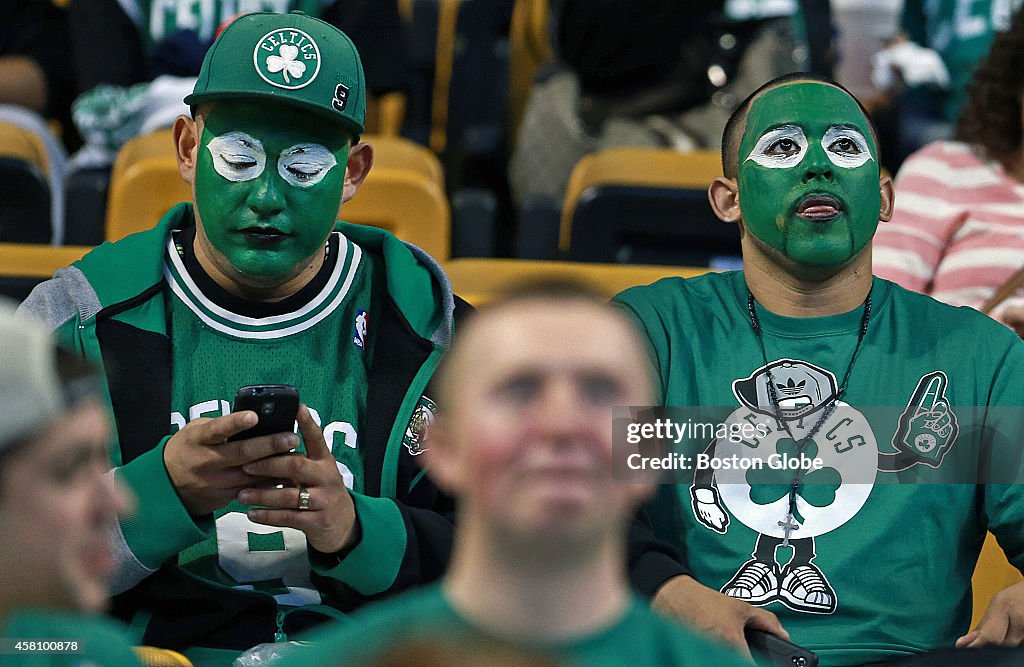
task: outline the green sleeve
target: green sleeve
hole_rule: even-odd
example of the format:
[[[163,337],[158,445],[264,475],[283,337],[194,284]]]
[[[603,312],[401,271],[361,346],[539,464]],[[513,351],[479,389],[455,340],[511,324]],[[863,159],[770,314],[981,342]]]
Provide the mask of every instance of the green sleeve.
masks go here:
[[[392,499],[372,497],[353,492],[352,496],[361,535],[355,546],[340,558],[317,558],[311,552],[311,563],[314,573],[340,580],[361,595],[370,596],[384,592],[392,586],[398,576],[407,548],[407,529],[401,510]]]
[[[654,383],[655,402],[659,404],[664,403],[667,378],[661,363],[662,354],[658,350],[664,351],[668,350],[668,338],[664,327],[660,325],[660,316],[643,293],[643,288],[632,288],[613,297],[612,304],[620,307],[634,324],[640,334],[640,338],[650,360],[655,382]]]
[[[158,568],[164,561],[207,537],[207,530],[196,523],[185,508],[172,484],[165,468],[163,454],[169,435],[155,447],[127,464],[116,469],[117,476],[132,492],[136,500],[134,511],[121,519],[121,530],[128,548],[134,556],[142,565],[151,570]]]
[[[992,437],[992,468],[988,474],[1000,483],[987,483],[984,488],[984,508],[989,530],[995,534],[1009,561],[1020,570],[1024,570],[1024,449],[1024,343],[1011,334],[1014,339],[1005,354],[992,382],[986,426]]]

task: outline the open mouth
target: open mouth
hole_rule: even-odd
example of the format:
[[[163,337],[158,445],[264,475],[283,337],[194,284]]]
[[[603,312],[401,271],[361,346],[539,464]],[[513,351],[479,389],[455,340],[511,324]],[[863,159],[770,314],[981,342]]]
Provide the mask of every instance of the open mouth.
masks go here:
[[[833,220],[839,216],[843,209],[842,205],[839,200],[834,197],[827,195],[809,195],[802,200],[797,207],[796,214],[805,219],[815,222],[827,222]]]
[[[240,230],[242,234],[248,241],[256,243],[273,243],[281,240],[288,236],[288,235],[274,228],[268,227],[251,227]]]

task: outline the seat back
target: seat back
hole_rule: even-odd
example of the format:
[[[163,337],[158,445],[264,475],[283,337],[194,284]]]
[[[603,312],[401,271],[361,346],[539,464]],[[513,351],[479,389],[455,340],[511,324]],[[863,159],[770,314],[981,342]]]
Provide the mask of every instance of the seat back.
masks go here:
[[[3,204],[0,208],[0,242],[48,243],[52,238],[51,194],[48,180],[49,160],[43,140],[32,131],[11,123],[0,123],[0,200]]]
[[[81,258],[93,246],[54,246],[46,244],[20,243],[0,243],[0,293],[17,300],[23,300],[38,283],[51,277],[56,270],[67,266]]]
[[[510,134],[513,144],[530,94],[537,69],[552,59],[553,53],[549,33],[550,8],[549,0],[516,0],[511,18],[510,35],[509,109],[510,115]]]
[[[518,282],[550,278],[574,279],[592,285],[606,296],[610,297],[632,286],[649,284],[665,277],[693,277],[707,272],[708,268],[667,266],[606,264],[575,262],[485,258],[459,258],[448,261],[444,266],[453,286],[455,293],[477,307],[485,305]]]
[[[973,612],[971,628],[976,627],[987,609],[993,596],[1000,591],[1024,579],[1019,571],[1009,563],[1002,549],[990,532],[987,536],[972,578],[973,598]]]
[[[133,137],[119,151],[112,170],[108,203],[105,240],[113,241],[133,233],[152,228],[169,209],[179,202],[192,200],[190,186],[182,180],[177,167],[175,146],[172,132],[168,130],[159,130],[150,134]]]
[[[570,259],[587,261],[708,265],[719,257],[738,257],[740,253],[738,228],[720,222],[714,215],[707,200],[707,190],[712,180],[721,173],[719,154],[712,151],[682,153],[668,149],[642,148],[614,148],[585,156],[574,169],[568,186],[561,222],[559,249]]]

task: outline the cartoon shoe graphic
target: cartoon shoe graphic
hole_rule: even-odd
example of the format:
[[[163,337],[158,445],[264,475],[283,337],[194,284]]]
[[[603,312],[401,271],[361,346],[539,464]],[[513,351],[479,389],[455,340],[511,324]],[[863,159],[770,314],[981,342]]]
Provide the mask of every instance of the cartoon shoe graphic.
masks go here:
[[[779,570],[777,564],[752,559],[743,564],[733,577],[720,591],[726,595],[756,605],[761,605],[769,603],[778,597],[779,585]]]
[[[796,610],[814,613],[833,613],[836,608],[836,594],[821,571],[815,565],[808,563],[791,568],[788,564],[783,573],[782,582],[779,593],[783,599],[783,603],[789,607]]]

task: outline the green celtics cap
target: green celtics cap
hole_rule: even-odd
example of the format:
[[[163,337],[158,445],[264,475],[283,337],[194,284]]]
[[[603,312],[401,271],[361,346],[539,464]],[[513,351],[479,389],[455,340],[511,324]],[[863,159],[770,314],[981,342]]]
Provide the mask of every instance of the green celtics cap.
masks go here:
[[[252,13],[241,16],[225,28],[206,54],[193,92],[183,99],[190,106],[218,100],[247,98],[270,99],[304,108],[340,123],[357,137],[364,132],[365,108],[365,80],[361,61],[355,45],[343,32],[326,22],[299,12],[285,13]]]

